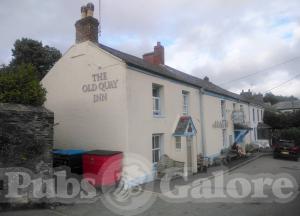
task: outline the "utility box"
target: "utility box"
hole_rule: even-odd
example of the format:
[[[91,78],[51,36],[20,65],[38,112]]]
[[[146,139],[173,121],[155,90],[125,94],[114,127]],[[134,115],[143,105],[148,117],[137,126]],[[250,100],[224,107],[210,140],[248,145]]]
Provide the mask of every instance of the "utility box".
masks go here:
[[[83,156],[83,177],[89,181],[93,185],[97,187],[110,186],[116,185],[120,181],[121,177],[123,160],[123,153],[116,151],[110,151],[96,150],[94,151],[86,152]]]
[[[71,173],[75,174],[82,175],[82,156],[85,151],[81,150],[75,150],[71,149],[69,150],[54,150],[53,153],[53,167],[59,167],[66,166],[70,168],[71,172]]]

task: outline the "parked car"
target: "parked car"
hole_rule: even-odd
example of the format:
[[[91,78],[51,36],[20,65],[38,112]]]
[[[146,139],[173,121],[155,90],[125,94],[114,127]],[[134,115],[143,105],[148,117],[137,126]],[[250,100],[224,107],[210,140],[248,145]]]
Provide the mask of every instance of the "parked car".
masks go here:
[[[294,159],[295,161],[299,161],[298,160],[300,153],[300,147],[296,145],[294,141],[284,140],[279,140],[279,141],[275,143],[273,149],[274,147],[273,154],[274,158],[278,158],[281,157]]]

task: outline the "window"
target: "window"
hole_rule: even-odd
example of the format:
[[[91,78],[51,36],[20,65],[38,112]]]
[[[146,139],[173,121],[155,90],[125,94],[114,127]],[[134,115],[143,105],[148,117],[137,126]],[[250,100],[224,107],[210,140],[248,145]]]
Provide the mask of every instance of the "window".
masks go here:
[[[227,139],[226,141],[227,137],[227,133],[226,129],[224,129],[222,130],[223,142],[223,147],[227,147]]]
[[[175,139],[176,148],[177,150],[181,150],[181,137],[180,136],[176,136]]]
[[[233,145],[233,135],[229,135],[229,144],[232,145]]]
[[[240,105],[240,111],[243,112],[244,110],[244,106],[242,105]]]
[[[259,110],[258,108],[257,110],[257,117],[258,123],[260,121]]]
[[[255,109],[253,107],[253,113],[252,111],[253,118],[253,122],[255,122]]]
[[[160,116],[161,114],[161,87],[157,86],[158,85],[153,85],[152,88],[153,104],[153,115],[156,116]]]
[[[257,141],[257,128],[254,128],[254,140]]]
[[[183,99],[183,114],[184,116],[188,116],[189,114],[189,93],[184,91],[182,91]]]
[[[225,100],[221,100],[221,109],[222,119],[226,119],[226,108],[225,110],[226,106],[225,108],[226,103],[225,105]]]
[[[152,160],[153,164],[157,164],[158,160],[159,161],[161,154],[161,135],[153,135],[152,138]]]
[[[237,110],[236,109],[236,103],[233,103],[233,111]]]
[[[263,121],[263,110],[261,110],[261,121]]]

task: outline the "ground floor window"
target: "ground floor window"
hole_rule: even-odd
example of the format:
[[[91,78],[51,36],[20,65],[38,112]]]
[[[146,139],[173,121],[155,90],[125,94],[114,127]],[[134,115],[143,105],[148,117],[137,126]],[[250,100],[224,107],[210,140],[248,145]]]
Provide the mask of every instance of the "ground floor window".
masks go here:
[[[223,147],[227,147],[227,133],[226,129],[223,129],[222,131],[223,143]]]
[[[256,142],[257,138],[257,128],[254,128],[254,139]]]
[[[157,164],[158,160],[159,161],[161,154],[161,145],[162,135],[156,134],[152,136],[152,160],[153,164]]]
[[[177,150],[181,150],[181,137],[179,136],[177,137],[175,137],[175,142],[176,148]]]

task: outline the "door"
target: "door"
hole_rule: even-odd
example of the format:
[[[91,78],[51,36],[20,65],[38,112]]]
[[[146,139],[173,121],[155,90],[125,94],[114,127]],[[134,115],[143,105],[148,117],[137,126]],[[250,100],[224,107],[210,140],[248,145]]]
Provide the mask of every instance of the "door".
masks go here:
[[[189,136],[186,138],[187,148],[187,169],[188,175],[192,175],[193,171],[192,170],[192,148],[193,140],[193,136]]]

